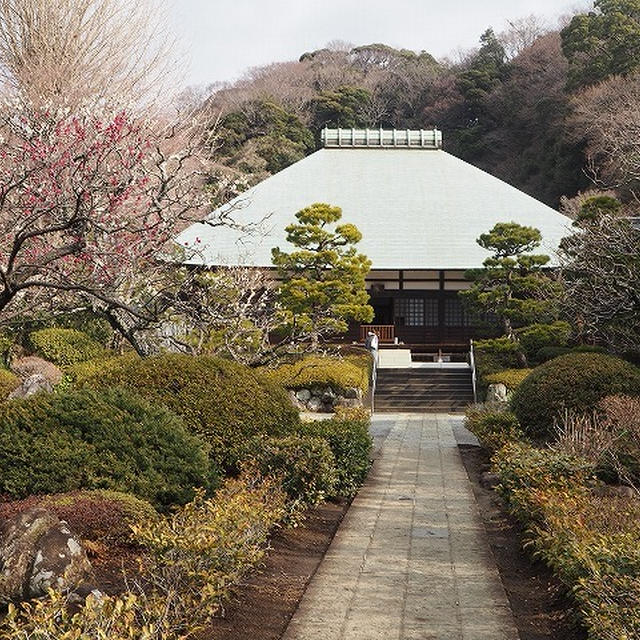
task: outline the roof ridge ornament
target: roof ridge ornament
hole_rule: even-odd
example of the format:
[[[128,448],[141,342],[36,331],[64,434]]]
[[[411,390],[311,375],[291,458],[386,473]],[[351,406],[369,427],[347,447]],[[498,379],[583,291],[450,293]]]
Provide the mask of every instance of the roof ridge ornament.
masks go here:
[[[325,127],[320,134],[324,148],[401,148],[430,149],[434,150],[442,148],[442,132],[436,128],[428,130],[394,129],[368,129],[342,128],[332,129]]]

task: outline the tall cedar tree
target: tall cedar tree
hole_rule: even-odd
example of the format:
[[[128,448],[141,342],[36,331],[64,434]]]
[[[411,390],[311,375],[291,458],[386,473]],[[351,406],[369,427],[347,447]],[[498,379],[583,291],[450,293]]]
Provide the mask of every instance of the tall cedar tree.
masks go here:
[[[460,293],[463,300],[472,310],[485,314],[493,314],[499,319],[505,336],[514,339],[514,325],[521,326],[552,319],[557,295],[557,283],[542,269],[551,259],[546,255],[532,255],[531,252],[541,243],[541,235],[538,229],[511,222],[496,224],[489,233],[483,234],[477,239],[478,245],[494,253],[483,262],[484,269],[470,270],[465,274],[473,283],[470,289]]]
[[[368,303],[369,297],[366,291],[365,278],[372,264],[366,256],[357,252],[355,246],[363,236],[353,224],[335,224],[343,217],[341,208],[322,203],[316,203],[296,213],[297,222],[286,227],[287,239],[297,250],[287,254],[278,248],[272,249],[273,261],[283,282],[279,290],[279,300],[286,315],[286,323],[294,333],[308,335],[315,349],[321,338],[346,331],[350,320],[369,323],[373,318],[373,309]]]

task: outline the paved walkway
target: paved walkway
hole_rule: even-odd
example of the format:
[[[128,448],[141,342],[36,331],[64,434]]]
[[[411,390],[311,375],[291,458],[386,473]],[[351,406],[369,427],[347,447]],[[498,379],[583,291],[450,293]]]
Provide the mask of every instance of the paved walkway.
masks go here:
[[[460,428],[461,418],[442,414],[375,415],[372,428],[381,446],[369,478],[350,508],[287,630],[283,640],[517,640],[518,636],[498,572],[488,545],[469,481],[461,461],[453,431]]]

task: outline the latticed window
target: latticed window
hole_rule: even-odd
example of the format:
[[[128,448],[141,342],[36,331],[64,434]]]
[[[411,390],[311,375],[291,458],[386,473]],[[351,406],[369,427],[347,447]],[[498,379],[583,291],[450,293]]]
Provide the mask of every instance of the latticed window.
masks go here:
[[[402,326],[424,326],[425,320],[424,300],[419,298],[400,298],[395,300],[394,309],[394,318],[395,324]]]
[[[463,327],[468,326],[468,321],[461,302],[458,298],[445,298],[444,319],[444,324],[448,327]]]
[[[437,298],[428,298],[424,300],[425,306],[425,326],[430,327],[437,327],[439,324],[439,302]]]

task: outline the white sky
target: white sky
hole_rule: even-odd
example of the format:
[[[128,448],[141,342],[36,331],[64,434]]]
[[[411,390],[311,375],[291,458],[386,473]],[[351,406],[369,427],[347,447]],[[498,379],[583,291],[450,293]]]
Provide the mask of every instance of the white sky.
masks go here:
[[[582,0],[302,0],[167,0],[170,20],[184,52],[184,76],[186,85],[205,85],[218,81],[233,80],[249,67],[298,58],[302,53],[324,47],[330,40],[343,40],[357,45],[377,42],[415,50],[426,50],[438,58],[476,46],[481,33],[491,25],[497,33],[507,27],[507,21],[534,14],[547,18],[552,25],[556,25],[558,16],[592,4]]]

